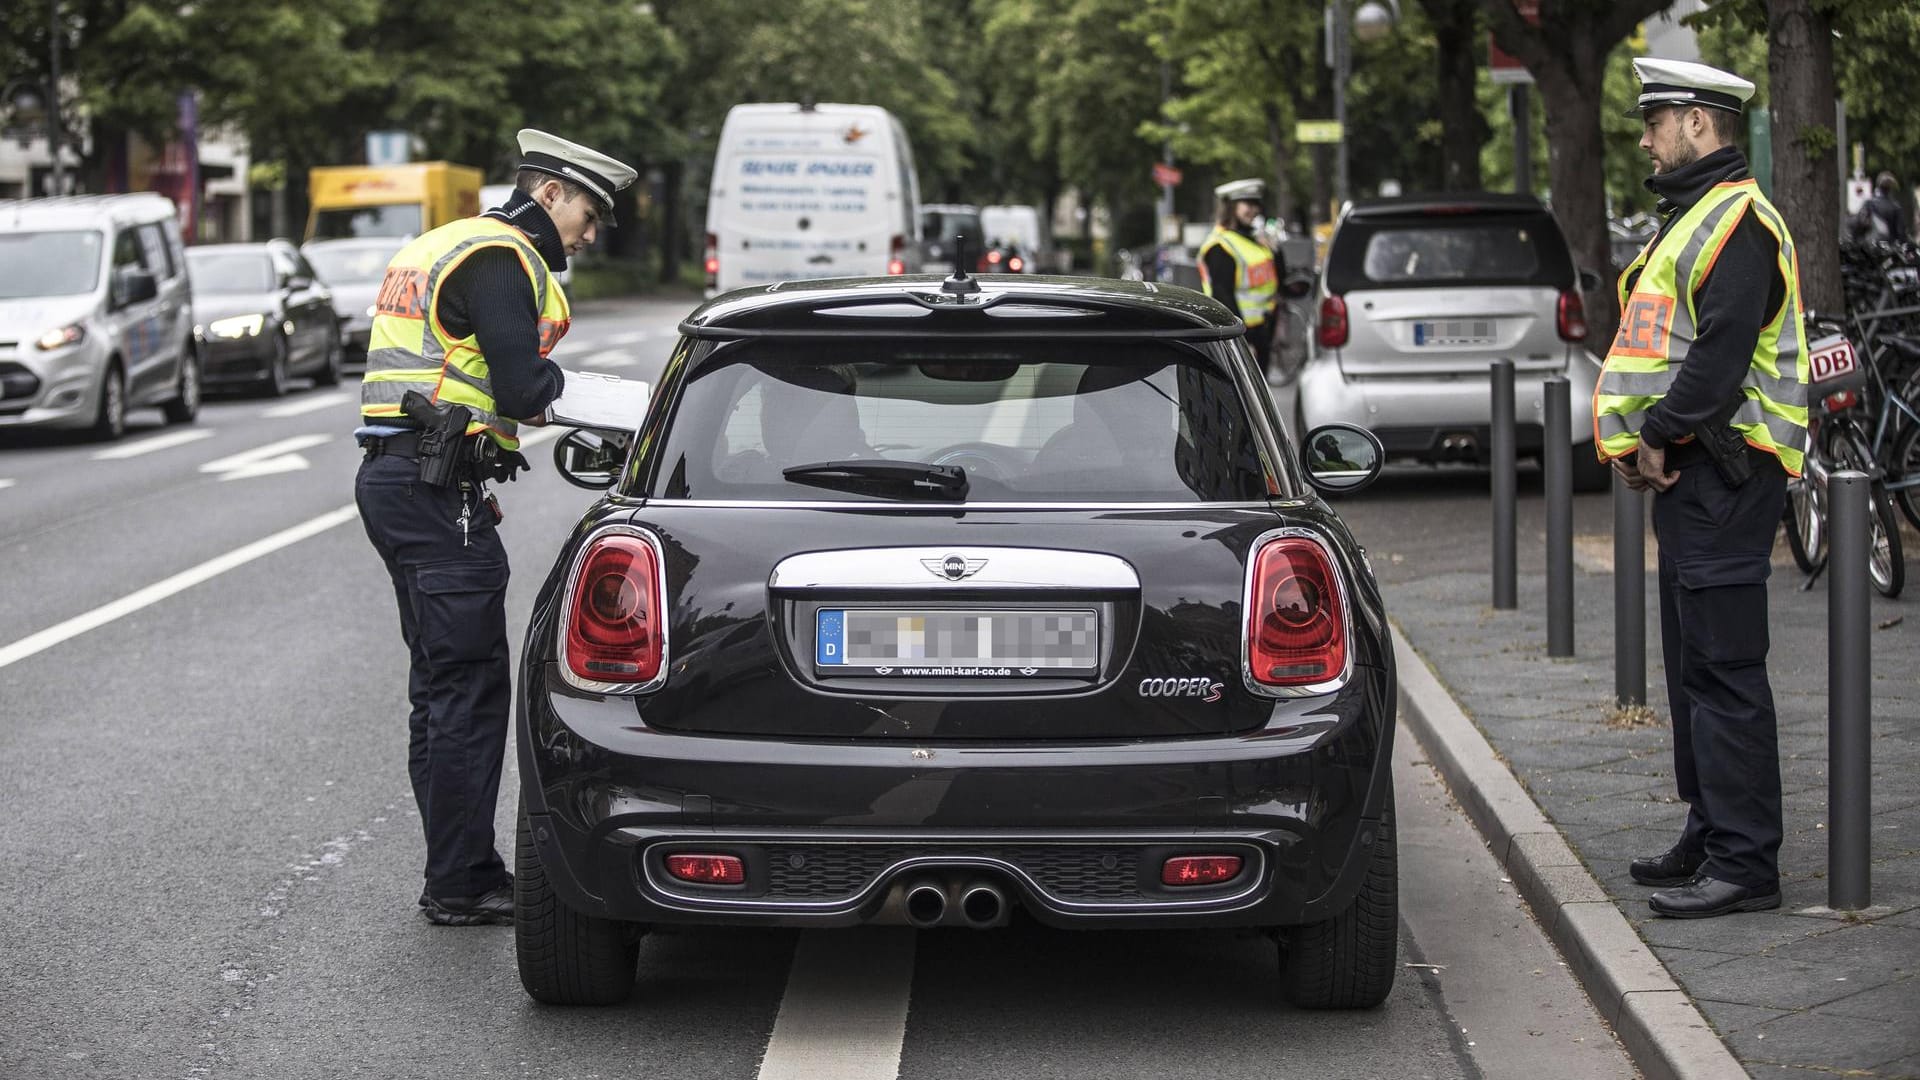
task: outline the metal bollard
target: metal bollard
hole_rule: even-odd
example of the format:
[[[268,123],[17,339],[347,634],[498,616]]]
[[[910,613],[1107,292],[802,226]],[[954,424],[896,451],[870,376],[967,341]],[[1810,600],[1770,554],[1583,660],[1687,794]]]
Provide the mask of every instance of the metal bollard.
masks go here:
[[[1570,657],[1574,655],[1574,603],[1570,395],[1570,384],[1564,376],[1555,375],[1545,382],[1545,411],[1543,463],[1546,507],[1548,647],[1549,657]]]
[[[1508,611],[1517,607],[1516,522],[1516,472],[1514,367],[1511,360],[1503,358],[1493,362],[1491,370],[1491,427],[1490,434],[1493,542],[1492,607]]]
[[[1860,910],[1870,904],[1871,750],[1870,746],[1871,680],[1869,573],[1871,534],[1869,523],[1869,476],[1857,471],[1844,470],[1831,473],[1828,486],[1829,560],[1829,715],[1828,906],[1836,910]]]
[[[1616,700],[1621,704],[1644,705],[1646,701],[1645,641],[1646,623],[1645,600],[1644,498],[1642,493],[1632,490],[1616,473],[1613,483],[1614,539],[1614,579]]]

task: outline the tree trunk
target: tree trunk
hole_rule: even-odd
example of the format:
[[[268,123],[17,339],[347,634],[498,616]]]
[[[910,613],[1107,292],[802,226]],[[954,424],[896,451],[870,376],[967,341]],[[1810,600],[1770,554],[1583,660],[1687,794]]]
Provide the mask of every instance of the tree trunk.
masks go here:
[[[1492,132],[1479,109],[1476,90],[1477,69],[1476,47],[1480,30],[1477,4],[1471,0],[1422,0],[1433,27],[1436,40],[1438,115],[1441,126],[1440,186],[1443,191],[1478,191],[1482,186],[1480,151]]]
[[[677,281],[685,236],[682,210],[685,167],[683,160],[673,160],[662,163],[662,194],[659,219],[655,233],[660,252],[659,283],[671,284]]]
[[[1840,312],[1844,304],[1838,257],[1838,214],[1840,205],[1834,105],[1837,95],[1834,78],[1832,36],[1829,21],[1810,0],[1768,0],[1769,66],[1773,131],[1773,199],[1784,218],[1797,248],[1803,303],[1810,310]]]
[[[1294,216],[1294,199],[1289,180],[1288,167],[1291,157],[1291,141],[1287,137],[1280,120],[1278,108],[1270,100],[1262,106],[1269,137],[1270,165],[1274,179],[1273,197],[1270,201],[1273,215],[1284,223],[1291,222]]]
[[[1555,215],[1568,241],[1577,266],[1595,271],[1602,279],[1602,289],[1584,295],[1590,346],[1601,352],[1613,338],[1618,318],[1617,301],[1611,280],[1611,245],[1605,205],[1604,142],[1599,117],[1607,49],[1589,37],[1577,37],[1569,40],[1568,65],[1535,73],[1545,113],[1545,136],[1548,142],[1549,178]]]

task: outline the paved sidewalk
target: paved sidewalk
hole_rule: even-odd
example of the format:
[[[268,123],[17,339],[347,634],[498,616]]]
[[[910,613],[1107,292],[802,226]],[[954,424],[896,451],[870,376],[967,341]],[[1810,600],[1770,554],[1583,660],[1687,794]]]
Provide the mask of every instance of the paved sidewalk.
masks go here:
[[[1415,551],[1372,549],[1371,558],[1402,563],[1383,588],[1389,613],[1428,664],[1743,1066],[1760,1078],[1830,1075],[1920,1078],[1920,577],[1920,560],[1908,559],[1909,596],[1873,602],[1873,908],[1841,914],[1825,908],[1827,774],[1826,585],[1801,592],[1801,574],[1777,558],[1769,605],[1773,644],[1769,667],[1778,708],[1787,835],[1781,854],[1784,904],[1779,911],[1688,921],[1655,919],[1626,871],[1632,856],[1661,852],[1677,838],[1686,809],[1675,797],[1652,563],[1648,568],[1648,681],[1653,720],[1627,718],[1613,707],[1612,582],[1606,538],[1582,537],[1577,578],[1576,658],[1558,661],[1545,656],[1545,593],[1537,537],[1523,534],[1518,611],[1492,611],[1487,573],[1419,573]]]

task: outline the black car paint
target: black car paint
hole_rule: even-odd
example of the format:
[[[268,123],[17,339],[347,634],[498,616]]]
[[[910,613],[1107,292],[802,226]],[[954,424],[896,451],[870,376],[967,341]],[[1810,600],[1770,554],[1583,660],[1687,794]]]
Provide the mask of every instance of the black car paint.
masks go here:
[[[929,507],[886,504],[725,506],[642,499],[678,384],[712,346],[682,347],[671,361],[621,487],[582,519],[540,591],[522,658],[518,736],[523,791],[535,844],[561,899],[584,913],[629,920],[849,925],[880,916],[888,889],[920,866],[1006,870],[998,845],[1126,842],[1154,856],[1224,845],[1253,853],[1250,882],[1177,894],[1178,911],[1147,904],[1122,912],[1077,908],[1014,874],[1009,882],[1035,917],[1059,925],[1287,925],[1331,917],[1353,900],[1389,790],[1395,678],[1385,613],[1360,549],[1336,514],[1305,490],[1247,354],[1203,305],[1189,303],[1182,317],[1256,403],[1285,490],[1267,503],[1173,507]],[[1097,684],[1065,697],[1021,698],[1016,686],[965,688],[931,698],[817,686],[798,667],[766,578],[773,561],[797,551],[939,544],[1103,550],[1129,560],[1141,571],[1142,595],[1120,606],[1124,639]],[[668,676],[660,691],[631,698],[583,692],[560,677],[555,643],[568,569],[590,535],[612,522],[650,530],[666,551]],[[1337,690],[1306,697],[1267,697],[1250,690],[1241,674],[1241,584],[1257,538],[1286,527],[1320,538],[1346,583],[1351,675]],[[675,844],[743,853],[751,869],[783,844],[910,844],[925,854],[843,902],[809,907],[754,903],[754,879],[735,895],[660,888],[647,863]],[[808,296],[721,298],[682,327],[705,338],[778,333],[768,308],[785,308],[790,324],[823,305],[832,283]],[[1221,684],[1220,700],[1144,697],[1143,680],[1196,675]],[[1074,284],[1087,302],[1155,308],[1164,300],[1120,283]]]

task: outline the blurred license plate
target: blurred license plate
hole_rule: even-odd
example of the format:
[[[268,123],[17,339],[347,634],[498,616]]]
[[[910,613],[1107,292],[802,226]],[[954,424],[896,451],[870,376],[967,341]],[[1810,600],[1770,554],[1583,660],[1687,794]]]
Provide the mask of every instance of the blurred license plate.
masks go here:
[[[1075,676],[1096,674],[1098,661],[1098,617],[1093,609],[929,611],[893,609],[824,609],[817,612],[815,670],[822,675],[901,677],[994,677]]]
[[[1495,321],[1486,319],[1417,321],[1413,325],[1413,338],[1415,346],[1452,346],[1490,344],[1495,341],[1496,332]]]

